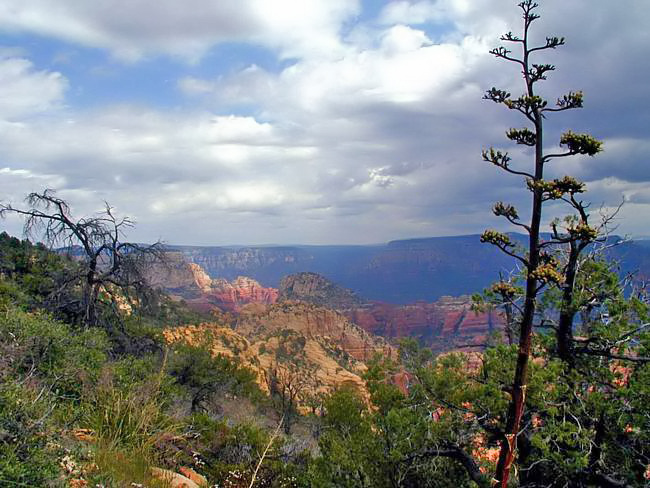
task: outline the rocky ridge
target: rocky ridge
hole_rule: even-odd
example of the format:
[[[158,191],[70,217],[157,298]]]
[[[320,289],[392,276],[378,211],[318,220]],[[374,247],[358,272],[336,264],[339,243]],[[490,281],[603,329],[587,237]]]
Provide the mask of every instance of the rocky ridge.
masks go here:
[[[307,338],[334,345],[353,358],[359,361],[368,361],[376,352],[386,356],[390,356],[396,353],[394,348],[387,343],[383,338],[372,335],[350,321],[340,312],[304,302],[294,302],[286,301],[261,309],[257,307],[249,307],[242,310],[236,323],[235,330],[246,337],[263,337],[278,331],[291,330]]]
[[[227,311],[238,311],[244,304],[253,303],[272,304],[276,302],[278,298],[278,289],[264,287],[257,281],[247,277],[241,276],[230,282],[224,279],[212,279],[211,288],[206,292],[212,303],[216,305],[221,309]]]
[[[279,300],[298,300],[335,309],[345,309],[359,306],[364,302],[352,291],[337,285],[323,276],[312,272],[303,272],[295,274],[288,275],[281,280],[279,290]]]
[[[149,266],[146,270],[145,277],[151,286],[161,288],[183,294],[192,294],[198,292],[205,292],[211,288],[212,278],[198,265],[193,263],[189,263],[181,253],[177,252],[168,252],[165,256],[165,262]]]
[[[276,302],[278,297],[278,289],[265,287],[252,278],[240,276],[231,281],[223,279],[212,279],[201,266],[195,263],[188,262],[181,253],[169,252],[165,263],[152,266],[148,268],[146,278],[152,286],[165,289],[174,297],[185,300],[190,307],[203,312],[214,310],[229,312],[237,312],[243,306],[249,303],[271,304]]]
[[[258,383],[263,390],[268,391],[268,373],[274,368],[287,371],[296,371],[307,382],[308,398],[314,398],[345,384],[354,386],[365,395],[366,391],[361,376],[366,369],[365,361],[377,353],[387,356],[394,356],[397,352],[383,339],[373,337],[349,321],[340,313],[310,304],[295,302],[285,302],[272,305],[248,305],[241,310],[233,329],[222,324],[206,324],[167,329],[163,333],[166,341],[171,344],[182,341],[194,345],[204,344],[214,354],[237,358],[256,373]]]

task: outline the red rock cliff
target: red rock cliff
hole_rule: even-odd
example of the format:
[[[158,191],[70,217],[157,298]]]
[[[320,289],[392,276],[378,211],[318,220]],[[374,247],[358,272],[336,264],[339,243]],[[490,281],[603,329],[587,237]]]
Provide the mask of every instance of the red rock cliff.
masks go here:
[[[263,287],[260,283],[250,278],[241,276],[231,282],[223,279],[218,279],[212,280],[211,288],[206,292],[207,297],[211,303],[226,311],[239,311],[243,305],[250,303],[272,304],[276,302],[278,297],[278,289]]]
[[[463,345],[477,345],[485,343],[488,335],[503,328],[503,320],[497,312],[472,312],[470,297],[444,297],[437,302],[429,303],[421,302],[403,306],[384,303],[372,303],[359,308],[347,310],[345,314],[350,320],[369,332],[390,339],[409,337],[417,338],[421,343],[437,351],[443,351],[453,349]]]

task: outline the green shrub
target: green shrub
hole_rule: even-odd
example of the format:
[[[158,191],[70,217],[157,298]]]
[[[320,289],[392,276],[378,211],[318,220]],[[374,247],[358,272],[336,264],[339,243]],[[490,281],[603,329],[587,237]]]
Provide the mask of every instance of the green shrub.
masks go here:
[[[9,375],[15,378],[33,377],[47,384],[48,388],[64,399],[79,399],[83,383],[94,383],[101,366],[106,360],[107,339],[104,333],[97,329],[78,331],[68,325],[52,319],[47,314],[39,312],[25,312],[9,305],[5,310],[3,319],[0,323],[0,362],[4,375]]]
[[[131,449],[121,450],[101,444],[95,449],[94,462],[97,467],[97,474],[93,476],[92,482],[97,486],[103,486],[131,488],[135,486],[145,486],[149,488],[171,488],[171,482],[152,477],[152,468],[157,467],[150,452],[137,449]]]
[[[43,487],[58,486],[55,480],[59,477],[58,457],[61,453],[57,445],[50,441],[51,431],[51,413],[56,404],[54,399],[45,392],[13,383],[1,383],[0,388],[0,486],[22,485]]]
[[[205,402],[215,395],[228,393],[247,396],[253,399],[257,399],[262,395],[255,381],[256,375],[250,370],[240,365],[232,359],[221,356],[213,357],[207,347],[201,347],[179,344],[174,348],[170,357],[169,373],[186,392],[190,398],[190,408],[193,413],[204,406]]]
[[[163,410],[167,402],[164,396],[165,386],[170,382],[164,372],[166,360],[159,367],[158,373],[151,370],[151,361],[130,358],[104,368],[100,381],[92,391],[90,391],[85,419],[87,426],[95,431],[99,443],[111,448],[133,448],[146,451],[152,447],[160,435],[175,430],[175,425]]]

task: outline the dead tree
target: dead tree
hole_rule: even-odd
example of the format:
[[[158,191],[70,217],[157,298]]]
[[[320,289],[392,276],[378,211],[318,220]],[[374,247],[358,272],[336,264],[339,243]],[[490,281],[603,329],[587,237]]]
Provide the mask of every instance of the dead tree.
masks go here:
[[[42,192],[30,193],[25,200],[29,208],[24,209],[8,204],[0,204],[0,217],[15,214],[25,217],[24,232],[27,237],[43,242],[52,249],[63,248],[78,264],[70,272],[57,292],[61,297],[65,293],[67,303],[59,303],[59,307],[69,307],[78,301],[79,320],[86,327],[98,325],[98,305],[102,294],[109,299],[113,308],[119,308],[119,300],[130,300],[134,293],[146,286],[143,271],[152,261],[164,259],[164,250],[161,243],[142,245],[123,241],[125,230],[135,225],[129,217],[116,217],[112,207],[107,202],[103,211],[92,217],[74,218],[67,202],[57,196],[53,190],[46,189]],[[80,289],[81,300],[72,298],[74,294],[68,293],[74,288]]]

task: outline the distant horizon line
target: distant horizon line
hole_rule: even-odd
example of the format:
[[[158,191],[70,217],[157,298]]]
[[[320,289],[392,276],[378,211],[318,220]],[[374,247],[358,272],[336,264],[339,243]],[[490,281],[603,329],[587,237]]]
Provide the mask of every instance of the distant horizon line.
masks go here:
[[[437,236],[415,237],[388,240],[388,241],[363,244],[347,244],[343,243],[325,244],[284,243],[242,244],[183,244],[161,241],[164,246],[171,247],[199,248],[204,247],[227,248],[255,248],[288,247],[373,247],[389,245],[393,243],[413,241],[420,241],[436,239],[448,239],[474,237],[480,238],[481,233],[469,233],[467,234],[441,235]],[[616,237],[620,239],[628,238],[632,241],[643,241],[650,240],[650,236],[643,235],[639,236],[622,236],[614,233],[610,238]],[[515,232],[504,232],[509,235],[513,235],[526,236],[526,234]],[[541,235],[551,235],[547,231]]]
[[[479,238],[481,233],[470,233],[464,234],[443,235],[420,237],[411,237],[364,244],[351,244],[341,243],[327,244],[279,243],[247,244],[194,244],[174,243],[162,240],[157,241],[166,247],[175,248],[203,248],[207,247],[220,248],[280,248],[284,247],[288,248],[293,247],[348,247],[353,248],[386,246],[395,243],[413,241],[421,241],[437,239],[449,239],[473,237]],[[622,236],[614,234],[608,237],[627,238],[632,241],[650,241],[650,235],[628,236]],[[504,232],[509,235],[513,235],[526,236],[526,234],[515,232]],[[137,242],[137,244],[152,244],[149,242]],[[4,232],[11,236],[7,230],[1,230]],[[550,233],[544,233],[541,235],[547,235]],[[20,238],[25,239],[24,235]]]

